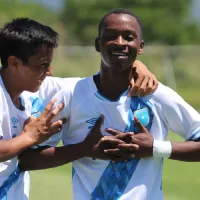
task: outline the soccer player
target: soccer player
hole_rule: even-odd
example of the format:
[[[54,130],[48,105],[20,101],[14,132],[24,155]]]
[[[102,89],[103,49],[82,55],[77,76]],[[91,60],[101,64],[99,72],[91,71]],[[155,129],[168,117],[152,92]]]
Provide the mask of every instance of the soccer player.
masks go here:
[[[5,25],[0,31],[0,55],[2,66],[0,70],[0,158],[0,199],[7,200],[27,200],[29,191],[29,176],[27,172],[23,173],[19,170],[17,163],[17,155],[29,147],[39,144],[57,132],[61,130],[63,121],[59,121],[52,123],[51,120],[63,107],[62,103],[51,112],[54,102],[53,100],[44,110],[45,106],[56,92],[57,92],[65,85],[72,84],[78,79],[65,79],[46,77],[52,74],[50,64],[52,60],[54,50],[57,46],[58,40],[58,34],[52,29],[33,20],[25,18],[19,18]],[[137,85],[140,86],[138,92],[146,93],[146,89],[151,91],[156,85],[156,81],[146,69],[142,70],[143,66],[139,63],[141,67],[138,76],[143,77]],[[99,139],[89,135],[83,143],[75,145],[72,150],[77,149],[81,150],[85,147],[91,148],[93,142]],[[33,116],[24,124],[24,121],[30,116]],[[144,74],[148,74],[151,78],[147,78]],[[72,155],[72,159],[76,159],[76,155]],[[94,127],[90,132],[96,132]],[[101,121],[97,124],[97,128]],[[38,117],[37,119],[32,117]]]
[[[160,83],[156,92],[143,98],[139,97],[127,97],[129,86],[132,63],[138,55],[142,53],[144,48],[144,42],[142,39],[142,30],[140,21],[134,14],[129,11],[122,9],[115,9],[105,15],[100,22],[99,27],[99,35],[96,40],[96,50],[101,54],[101,62],[100,73],[85,79],[78,81],[74,87],[61,90],[55,97],[60,102],[64,102],[65,108],[59,113],[59,117],[71,117],[61,136],[65,145],[70,145],[83,141],[86,136],[87,131],[92,127],[100,114],[104,114],[104,122],[101,129],[103,135],[119,133],[116,137],[108,137],[103,139],[113,144],[113,149],[104,151],[110,153],[124,154],[128,145],[128,150],[134,150],[136,158],[131,159],[126,162],[113,163],[112,161],[93,159],[89,157],[82,158],[73,162],[73,200],[86,200],[90,199],[95,200],[115,200],[119,199],[126,200],[159,200],[163,199],[162,183],[162,170],[163,158],[168,158],[187,161],[199,161],[200,144],[198,141],[200,137],[200,115],[175,92],[169,88]],[[47,148],[43,151],[42,150],[37,154],[28,154],[21,158],[23,169],[36,169],[48,167],[53,162],[53,158],[57,160],[61,159],[55,154],[53,155]],[[186,141],[180,143],[165,141],[169,130],[175,132],[184,138]],[[38,166],[32,165],[28,155],[34,155],[34,163],[40,163]],[[117,139],[123,140],[123,143],[115,145]],[[116,138],[120,135],[121,138]]]

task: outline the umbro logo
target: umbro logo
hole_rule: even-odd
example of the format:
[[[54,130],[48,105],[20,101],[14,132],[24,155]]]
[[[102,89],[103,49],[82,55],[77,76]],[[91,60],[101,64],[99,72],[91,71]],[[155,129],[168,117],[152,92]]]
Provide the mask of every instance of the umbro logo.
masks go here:
[[[92,129],[96,122],[98,118],[92,118],[88,120],[85,122],[89,124],[88,129]]]
[[[13,128],[17,128],[17,125],[15,125],[19,122],[17,118],[13,117],[12,116],[11,120],[13,127]]]
[[[17,124],[18,123],[18,119],[14,117],[12,117],[11,120],[12,124]]]

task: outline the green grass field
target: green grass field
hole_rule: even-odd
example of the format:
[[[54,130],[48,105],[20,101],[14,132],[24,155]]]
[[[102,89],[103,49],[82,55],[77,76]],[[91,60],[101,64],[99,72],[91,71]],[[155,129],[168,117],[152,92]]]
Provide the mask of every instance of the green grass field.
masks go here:
[[[163,177],[163,187],[165,200],[198,200],[199,198],[200,192],[199,188],[200,184],[200,177],[198,174],[200,167],[200,163],[189,163],[174,161],[166,159],[164,162]],[[71,190],[71,164],[69,164],[64,166],[52,169],[40,171],[36,171],[31,173],[31,196],[30,200],[68,200],[72,199]],[[170,134],[169,139],[173,141],[180,140],[178,136]]]

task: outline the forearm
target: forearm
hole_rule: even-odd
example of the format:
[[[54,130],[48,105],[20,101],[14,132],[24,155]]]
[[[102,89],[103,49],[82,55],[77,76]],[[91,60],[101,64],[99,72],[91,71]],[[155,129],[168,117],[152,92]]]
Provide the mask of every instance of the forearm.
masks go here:
[[[20,135],[10,140],[1,140],[0,143],[0,162],[1,162],[12,159],[13,158],[17,156],[26,149],[32,146],[33,145],[32,141],[28,139],[25,135]]]
[[[171,142],[172,146],[172,152],[170,158],[170,159],[182,161],[191,162],[196,162],[200,161],[200,142],[191,141],[188,141],[184,142]]]
[[[38,170],[56,167],[61,165],[66,164],[83,157],[86,156],[85,148],[84,147],[83,143],[77,143],[79,144],[75,144],[61,147],[41,147],[37,149],[27,149],[29,150],[23,152],[19,157],[19,163],[21,170],[26,171],[34,170]]]

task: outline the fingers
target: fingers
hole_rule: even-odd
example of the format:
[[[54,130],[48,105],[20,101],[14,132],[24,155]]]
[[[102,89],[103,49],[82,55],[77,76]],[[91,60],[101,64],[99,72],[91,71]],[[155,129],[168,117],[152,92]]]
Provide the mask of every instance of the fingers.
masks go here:
[[[155,92],[157,88],[159,83],[158,82],[155,76],[153,75],[152,74],[149,80],[148,84],[143,94],[140,94],[141,97],[151,93]]]
[[[154,82],[153,78],[150,78],[146,88],[144,92],[141,94],[140,95],[141,97],[151,93],[152,91],[153,93],[153,82]]]
[[[123,150],[128,150],[134,152],[134,151],[139,150],[139,145],[135,144],[119,144],[118,147]]]
[[[53,129],[62,128],[63,122],[62,120],[59,120],[53,123],[52,124],[50,128],[51,129]]]
[[[42,113],[39,118],[42,118],[47,116],[52,109],[56,101],[54,98],[53,101],[52,99],[48,105],[47,105]]]
[[[131,95],[133,93],[135,96],[137,94],[138,90],[141,86],[145,78],[145,76],[140,74],[139,76],[138,74],[138,78],[135,80],[133,89],[131,91]]]
[[[157,77],[153,76],[153,85],[152,92],[155,92],[158,87],[159,83],[156,78]]]
[[[149,81],[149,77],[147,75],[143,80],[141,84],[136,93],[138,96],[143,96],[146,89],[148,85]]]
[[[138,131],[144,133],[148,133],[148,131],[140,122],[137,118],[138,117],[134,116],[134,120],[135,124],[138,129]]]
[[[64,108],[64,104],[62,103],[60,103],[48,116],[46,120],[47,124],[50,124],[53,118]]]
[[[137,95],[142,97],[142,96],[155,92],[158,86],[158,82],[154,74],[152,74],[144,64],[140,61],[136,60],[133,65],[132,70],[132,77],[134,78],[135,82],[132,80],[131,79],[130,86],[131,88],[128,94],[128,96],[135,96]]]
[[[128,93],[128,96],[136,96],[134,84],[134,79],[131,79],[130,85],[130,89]]]
[[[113,129],[109,128],[106,128],[105,131],[110,134],[114,136],[116,136],[123,133],[123,132]]]
[[[114,129],[108,128],[104,129],[107,130],[105,131],[109,133],[114,136],[115,136],[116,139],[122,140],[127,143],[130,143],[132,139],[132,136],[135,134],[132,132],[127,132],[125,133]]]
[[[121,140],[113,137],[111,136],[105,136],[101,139],[101,143],[104,143],[116,145],[124,143],[125,142]]]
[[[111,155],[115,155],[120,156],[121,155],[120,150],[119,148],[114,148],[116,149],[106,149],[105,148],[104,153]]]

